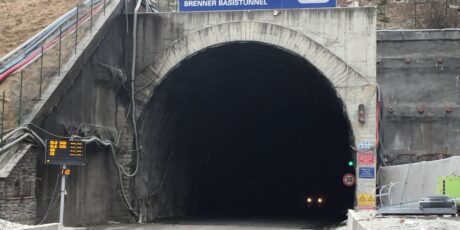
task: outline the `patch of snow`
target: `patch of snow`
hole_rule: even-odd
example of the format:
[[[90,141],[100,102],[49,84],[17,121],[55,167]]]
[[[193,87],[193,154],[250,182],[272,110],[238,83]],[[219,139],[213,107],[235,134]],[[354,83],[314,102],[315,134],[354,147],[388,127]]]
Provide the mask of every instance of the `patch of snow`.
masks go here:
[[[0,230],[4,230],[17,229],[25,227],[27,227],[27,225],[24,225],[8,221],[0,219]]]

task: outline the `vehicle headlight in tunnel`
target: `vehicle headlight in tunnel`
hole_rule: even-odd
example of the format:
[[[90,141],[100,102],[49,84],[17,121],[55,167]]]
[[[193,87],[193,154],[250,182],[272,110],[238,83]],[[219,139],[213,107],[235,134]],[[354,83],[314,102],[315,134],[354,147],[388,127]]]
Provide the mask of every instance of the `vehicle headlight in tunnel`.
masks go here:
[[[320,205],[321,204],[323,203],[323,198],[318,198],[317,201]]]
[[[313,201],[311,197],[308,197],[306,200],[308,204],[312,203],[312,201]]]

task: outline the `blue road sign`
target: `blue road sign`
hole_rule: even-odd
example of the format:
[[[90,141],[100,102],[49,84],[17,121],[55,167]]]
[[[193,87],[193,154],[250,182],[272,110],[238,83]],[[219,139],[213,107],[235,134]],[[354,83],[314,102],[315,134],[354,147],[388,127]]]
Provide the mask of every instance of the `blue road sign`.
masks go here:
[[[372,167],[359,167],[359,178],[371,179],[375,178],[375,169]]]
[[[336,0],[179,0],[179,11],[212,11],[235,10],[251,10],[274,9],[299,8],[313,8],[332,7],[336,7]]]

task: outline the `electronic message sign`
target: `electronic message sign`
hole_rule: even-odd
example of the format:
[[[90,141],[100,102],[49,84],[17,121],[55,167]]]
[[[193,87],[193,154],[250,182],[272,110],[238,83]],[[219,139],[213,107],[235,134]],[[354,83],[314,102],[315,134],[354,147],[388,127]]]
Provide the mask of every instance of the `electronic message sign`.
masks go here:
[[[61,165],[65,164],[70,165],[84,165],[86,161],[86,148],[85,143],[81,141],[77,141],[66,139],[61,139],[57,140],[46,140],[46,145],[45,164],[56,164]]]
[[[179,0],[179,11],[212,11],[235,10],[252,10],[275,9],[302,8],[313,8],[332,7],[336,7],[336,0]]]

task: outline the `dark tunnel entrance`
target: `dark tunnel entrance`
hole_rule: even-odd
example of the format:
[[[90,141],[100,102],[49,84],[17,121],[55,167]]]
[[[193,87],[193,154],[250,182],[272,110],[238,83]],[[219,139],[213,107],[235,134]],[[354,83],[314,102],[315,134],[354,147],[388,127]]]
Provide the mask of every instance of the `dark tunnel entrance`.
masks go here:
[[[138,178],[138,197],[144,205],[144,213],[150,220],[169,217],[232,218],[294,218],[325,217],[344,218],[346,210],[353,207],[355,189],[346,187],[342,184],[342,175],[355,170],[347,164],[352,158],[353,135],[343,105],[331,83],[303,58],[280,48],[253,42],[231,43],[207,49],[185,60],[169,73],[165,79],[156,89],[141,118],[140,140],[143,150],[143,156],[141,174]],[[323,199],[323,203],[318,205],[318,198]],[[308,197],[313,199],[308,205]]]

